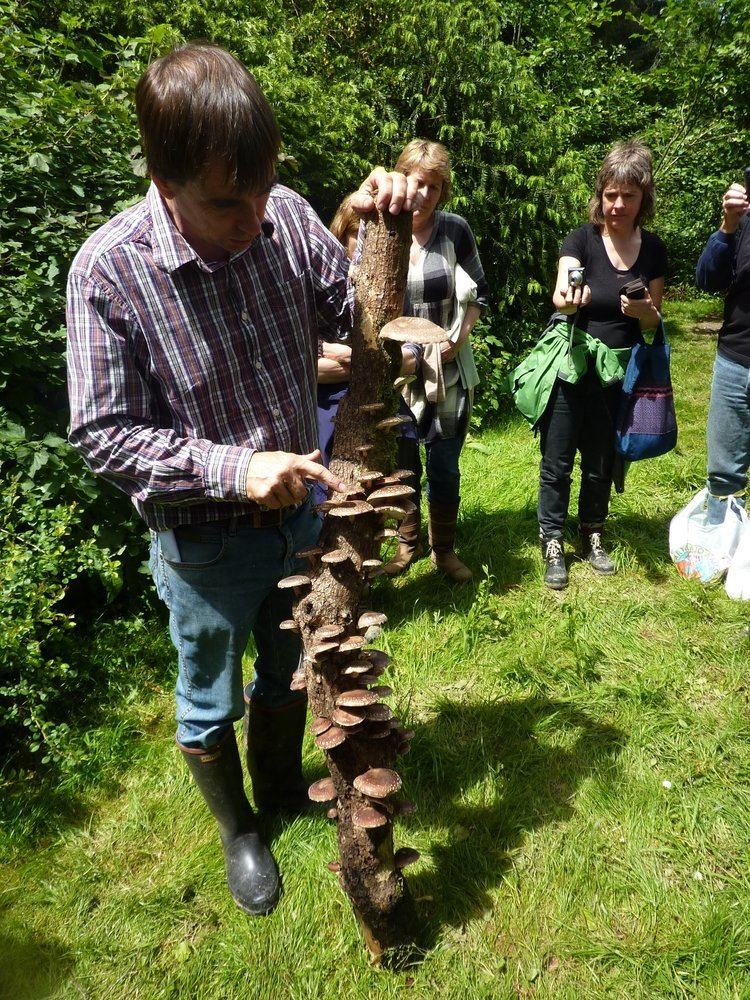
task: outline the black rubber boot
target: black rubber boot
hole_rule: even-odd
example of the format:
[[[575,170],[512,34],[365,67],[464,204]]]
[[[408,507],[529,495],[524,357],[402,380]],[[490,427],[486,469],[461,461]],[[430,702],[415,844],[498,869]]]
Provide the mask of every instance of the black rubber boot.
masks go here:
[[[602,575],[613,575],[616,571],[614,563],[604,547],[602,539],[602,526],[582,526],[580,531],[581,541],[582,558],[586,560],[596,572]]]
[[[196,751],[181,747],[187,766],[219,828],[224,856],[228,884],[233,899],[242,910],[251,915],[262,915],[271,911],[278,901],[280,886],[278,869],[270,852],[260,837],[253,812],[244,792],[242,770],[234,733],[231,729],[220,744],[207,750]]]
[[[255,804],[258,809],[266,813],[286,815],[298,815],[309,810],[312,805],[307,795],[308,785],[302,774],[302,744],[307,711],[307,698],[301,698],[279,709],[266,709],[249,700],[246,692],[246,709],[243,729],[245,738],[248,771],[251,779]]]
[[[545,565],[544,584],[552,590],[561,590],[566,588],[568,584],[568,575],[565,562],[563,540],[556,537],[541,537],[541,550]]]

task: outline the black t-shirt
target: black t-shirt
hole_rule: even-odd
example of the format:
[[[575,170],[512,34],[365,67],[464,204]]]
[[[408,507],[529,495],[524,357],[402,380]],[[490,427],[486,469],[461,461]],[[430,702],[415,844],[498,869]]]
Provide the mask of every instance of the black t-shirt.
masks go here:
[[[563,242],[559,256],[569,256],[579,260],[586,269],[585,280],[591,290],[591,302],[579,313],[578,326],[611,348],[631,347],[642,339],[638,320],[622,315],[620,303],[620,288],[629,281],[640,278],[647,287],[652,279],[666,276],[668,263],[666,249],[660,238],[653,233],[642,231],[640,252],[633,266],[626,270],[618,270],[612,265],[605,248],[599,227],[590,222],[572,231]]]

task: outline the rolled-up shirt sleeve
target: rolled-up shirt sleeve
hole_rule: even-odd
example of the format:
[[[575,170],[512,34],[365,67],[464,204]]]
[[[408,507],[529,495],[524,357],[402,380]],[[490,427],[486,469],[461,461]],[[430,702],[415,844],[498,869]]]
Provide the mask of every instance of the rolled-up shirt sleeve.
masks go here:
[[[247,473],[254,449],[213,443],[205,439],[182,436],[170,428],[154,425],[150,389],[134,355],[131,336],[135,320],[113,290],[92,277],[72,272],[68,280],[67,328],[68,389],[71,412],[69,442],[81,453],[90,470],[103,476],[132,498],[162,504],[196,503],[211,500],[246,500]]]

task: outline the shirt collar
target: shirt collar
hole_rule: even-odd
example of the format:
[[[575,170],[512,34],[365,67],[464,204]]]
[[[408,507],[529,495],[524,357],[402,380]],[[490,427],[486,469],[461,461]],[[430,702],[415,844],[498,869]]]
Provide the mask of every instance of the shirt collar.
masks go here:
[[[188,263],[195,261],[201,269],[216,270],[217,264],[207,269],[205,263],[176,227],[156,186],[152,182],[145,198],[151,214],[153,233],[153,252],[155,264],[164,271],[171,273]],[[274,231],[274,223],[266,219],[261,225],[262,235],[266,238],[272,238]],[[254,240],[250,247],[222,262],[219,266],[233,261],[244,255],[256,244]]]

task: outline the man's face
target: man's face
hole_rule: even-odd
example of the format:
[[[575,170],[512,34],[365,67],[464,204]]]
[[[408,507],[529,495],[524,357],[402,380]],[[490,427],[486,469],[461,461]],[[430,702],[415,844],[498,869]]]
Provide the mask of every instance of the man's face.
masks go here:
[[[246,249],[260,233],[269,195],[276,178],[272,176],[262,192],[238,191],[226,179],[221,165],[214,165],[198,179],[179,184],[153,179],[165,201],[177,228],[187,241],[203,259],[212,260],[225,259]]]

